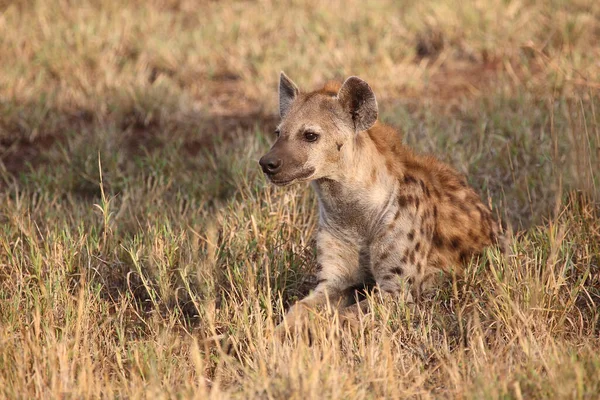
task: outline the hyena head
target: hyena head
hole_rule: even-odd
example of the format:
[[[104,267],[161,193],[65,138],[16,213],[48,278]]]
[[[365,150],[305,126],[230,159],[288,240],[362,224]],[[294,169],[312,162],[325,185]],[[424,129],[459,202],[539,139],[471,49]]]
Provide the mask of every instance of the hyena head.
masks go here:
[[[337,92],[326,86],[323,90],[309,93],[302,93],[292,81],[282,72],[280,76],[279,89],[279,109],[281,121],[276,131],[277,139],[271,149],[259,161],[263,171],[274,184],[281,186],[288,185],[295,181],[308,181],[329,177],[342,167],[343,157],[342,148],[353,143],[356,133],[369,129],[377,120],[378,108],[374,93],[366,82],[356,77],[350,77],[341,86]]]

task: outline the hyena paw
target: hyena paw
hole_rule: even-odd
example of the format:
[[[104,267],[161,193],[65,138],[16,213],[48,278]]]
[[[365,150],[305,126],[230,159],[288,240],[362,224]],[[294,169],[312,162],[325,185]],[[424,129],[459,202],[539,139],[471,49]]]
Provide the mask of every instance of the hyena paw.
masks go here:
[[[292,306],[285,316],[282,322],[275,327],[274,334],[275,338],[281,341],[281,342],[285,341],[289,333],[290,336],[302,331],[302,330],[306,323],[306,309],[303,305],[296,305]]]

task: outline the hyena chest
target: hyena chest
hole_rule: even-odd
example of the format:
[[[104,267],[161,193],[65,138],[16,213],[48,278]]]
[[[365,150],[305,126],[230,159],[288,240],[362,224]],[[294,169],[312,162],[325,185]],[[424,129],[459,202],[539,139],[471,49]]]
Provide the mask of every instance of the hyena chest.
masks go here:
[[[320,184],[316,189],[319,201],[320,224],[324,227],[328,226],[345,233],[364,244],[371,243],[376,234],[380,231],[381,226],[386,224],[390,217],[395,211],[394,196],[394,189],[387,192],[367,191],[355,192],[351,190],[337,188],[332,184]]]

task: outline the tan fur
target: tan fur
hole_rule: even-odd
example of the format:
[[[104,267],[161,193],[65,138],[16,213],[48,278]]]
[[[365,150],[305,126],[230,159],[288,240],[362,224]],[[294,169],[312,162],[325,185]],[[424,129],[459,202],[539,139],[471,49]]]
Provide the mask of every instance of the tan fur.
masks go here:
[[[289,179],[311,181],[319,199],[319,227],[317,235],[317,258],[320,268],[318,273],[319,283],[313,292],[290,310],[286,319],[289,324],[295,321],[305,308],[319,305],[327,301],[338,302],[354,287],[374,284],[385,293],[415,298],[432,286],[437,272],[447,272],[451,269],[459,273],[472,256],[501,239],[498,225],[488,208],[460,174],[450,167],[430,156],[418,156],[402,143],[402,137],[392,128],[376,121],[368,130],[356,132],[352,129],[356,124],[338,101],[337,94],[341,95],[340,84],[330,82],[322,89],[306,94],[298,94],[280,125],[281,134],[270,153],[275,151],[284,157],[281,180],[287,183]],[[303,143],[301,132],[307,128],[320,134],[318,142]],[[363,104],[361,97],[354,101],[345,104]],[[377,110],[369,109],[363,114],[368,116]],[[306,170],[312,171],[309,177],[303,175]]]

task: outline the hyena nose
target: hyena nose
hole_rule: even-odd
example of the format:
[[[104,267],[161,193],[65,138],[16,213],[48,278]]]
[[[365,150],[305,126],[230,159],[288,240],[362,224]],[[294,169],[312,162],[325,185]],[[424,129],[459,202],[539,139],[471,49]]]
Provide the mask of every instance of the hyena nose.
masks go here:
[[[264,173],[271,175],[276,174],[281,168],[284,162],[280,159],[272,156],[264,155],[259,161],[260,166],[261,166]]]

